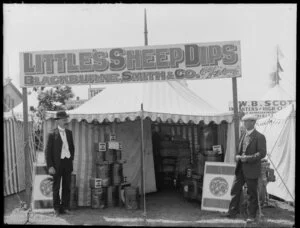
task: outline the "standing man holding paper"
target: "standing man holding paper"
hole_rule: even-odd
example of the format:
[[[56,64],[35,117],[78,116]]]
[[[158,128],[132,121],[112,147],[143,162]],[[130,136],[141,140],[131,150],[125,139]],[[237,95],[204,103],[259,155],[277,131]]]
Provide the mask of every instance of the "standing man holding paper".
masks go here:
[[[238,150],[238,154],[236,155],[236,159],[237,163],[235,171],[235,179],[231,190],[231,194],[232,198],[230,203],[228,212],[227,217],[231,218],[235,218],[239,211],[240,199],[242,192],[243,185],[246,183],[248,188],[247,192],[249,196],[249,201],[247,210],[248,212],[248,217],[247,222],[251,223],[255,221],[256,216],[259,205],[258,198],[258,179],[261,174],[261,159],[266,156],[266,140],[264,135],[260,133],[254,128],[257,118],[255,115],[246,114],[242,119],[246,130],[243,134],[240,139]]]
[[[48,138],[46,146],[46,161],[49,174],[53,176],[53,206],[55,211],[55,215],[69,213],[70,190],[71,178],[71,174],[73,170],[74,150],[74,145],[73,140],[72,131],[65,128],[67,122],[68,114],[64,111],[57,111],[55,120],[58,126],[48,134]],[[62,178],[62,196],[59,195],[60,189],[60,184]]]

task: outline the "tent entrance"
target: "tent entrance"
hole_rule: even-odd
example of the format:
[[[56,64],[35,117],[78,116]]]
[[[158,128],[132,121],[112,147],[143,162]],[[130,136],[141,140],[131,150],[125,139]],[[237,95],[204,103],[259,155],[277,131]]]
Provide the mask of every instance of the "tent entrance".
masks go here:
[[[187,180],[187,170],[189,169],[192,175],[199,180],[203,180],[204,164],[207,159],[213,159],[209,161],[224,161],[224,153],[226,146],[226,141],[227,123],[223,122],[218,125],[212,122],[206,125],[202,122],[198,124],[185,124],[163,123],[151,122],[152,142],[154,164],[156,185],[158,191],[183,191],[183,182]],[[205,156],[206,152],[212,150],[212,145],[220,144],[223,150],[223,154],[217,157]]]

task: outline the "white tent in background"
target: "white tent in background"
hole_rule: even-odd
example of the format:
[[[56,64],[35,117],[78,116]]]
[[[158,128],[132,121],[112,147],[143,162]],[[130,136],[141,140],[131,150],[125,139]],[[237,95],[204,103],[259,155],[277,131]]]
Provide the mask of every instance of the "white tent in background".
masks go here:
[[[27,94],[28,118],[29,121],[33,120],[34,116],[33,112],[29,109],[31,109],[31,107],[37,108],[39,103],[38,98],[38,93],[34,91],[32,91],[28,96]],[[20,103],[20,104],[15,107],[12,111],[12,113],[17,120],[22,121],[23,121],[23,102]]]
[[[197,124],[201,121],[207,124],[211,122],[221,125],[221,121],[226,121],[228,125],[227,141],[223,142],[227,146],[226,150],[232,153],[234,146],[234,137],[231,136],[233,127],[233,112],[221,113],[190,90],[186,86],[176,81],[172,82],[159,82],[139,83],[110,85],[104,90],[74,110],[66,111],[70,116],[69,128],[73,131],[75,146],[74,173],[79,176],[76,180],[79,186],[78,201],[79,206],[90,206],[90,195],[88,179],[94,175],[95,169],[94,164],[95,158],[93,154],[95,142],[104,141],[104,135],[116,132],[117,141],[122,143],[122,149],[124,157],[127,161],[123,167],[123,172],[132,186],[140,186],[141,160],[141,126],[140,117],[143,116],[144,120],[145,175],[145,192],[147,193],[156,191],[152,144],[151,121],[157,121],[167,123],[176,123],[181,126],[176,127],[176,132],[180,127],[191,142],[198,140],[197,133],[197,127],[190,124],[192,122]],[[45,128],[45,132],[54,127],[53,112],[48,112],[46,117]],[[143,104],[143,112],[140,106]],[[101,123],[98,126],[96,122]],[[108,123],[114,122],[114,125]]]
[[[269,89],[260,100],[295,100],[278,84],[271,88]]]
[[[276,113],[272,116],[257,120],[256,129],[265,135],[267,143],[267,155],[266,157],[270,163],[270,167],[275,170],[276,182],[270,182],[267,186],[267,192],[270,194],[285,200],[294,202],[295,198],[295,104],[291,104],[282,110]]]

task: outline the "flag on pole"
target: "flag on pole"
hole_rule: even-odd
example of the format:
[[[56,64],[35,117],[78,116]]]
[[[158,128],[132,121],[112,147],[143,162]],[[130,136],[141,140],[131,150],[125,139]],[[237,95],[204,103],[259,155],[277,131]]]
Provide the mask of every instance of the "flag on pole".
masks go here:
[[[277,61],[277,66],[278,72],[283,72],[283,68],[281,66],[279,61]]]

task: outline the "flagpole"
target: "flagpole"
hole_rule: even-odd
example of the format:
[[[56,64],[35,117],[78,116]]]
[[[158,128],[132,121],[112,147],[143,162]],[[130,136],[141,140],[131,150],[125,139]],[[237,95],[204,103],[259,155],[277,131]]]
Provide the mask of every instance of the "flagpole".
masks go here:
[[[279,62],[278,57],[278,44],[277,47],[277,65],[276,63],[277,67],[276,65],[277,72],[276,70],[277,74],[276,77],[277,75],[276,80],[276,84],[278,85],[279,84],[279,80],[278,69],[278,62],[279,64],[278,60]]]
[[[143,124],[144,119],[144,115],[143,102],[141,105],[141,145],[141,168],[141,186],[142,192],[141,190],[142,196],[142,202],[144,213],[143,211],[144,222],[146,222],[146,205],[145,188],[145,175],[144,177],[145,171],[145,160],[144,153],[145,155],[144,140],[144,122]],[[147,32],[148,34],[147,28],[147,24],[146,9],[144,9],[144,28],[145,42],[145,46],[149,45],[148,44],[148,39]]]

